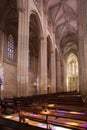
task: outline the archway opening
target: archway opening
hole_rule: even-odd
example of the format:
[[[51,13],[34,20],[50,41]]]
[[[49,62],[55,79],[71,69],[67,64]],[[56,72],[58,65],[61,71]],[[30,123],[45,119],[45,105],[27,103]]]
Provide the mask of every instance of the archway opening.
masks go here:
[[[34,95],[39,93],[39,76],[40,62],[40,34],[41,36],[40,29],[40,25],[39,25],[37,16],[35,14],[31,14],[30,18],[30,22],[29,35],[29,87],[31,87],[31,94],[32,94]]]
[[[67,59],[67,76],[66,80],[67,86],[67,91],[79,91],[79,75],[78,62],[78,57],[73,53],[69,54],[69,55]]]
[[[60,45],[61,50],[62,54],[62,57],[63,61],[62,59],[63,67],[63,72],[61,72],[64,80],[63,81],[63,87],[64,85],[63,90],[66,91],[79,91],[79,74],[78,74],[77,75],[76,69],[75,67],[77,67],[77,69],[79,70],[79,66],[78,63],[79,65],[78,54],[79,54],[78,50],[79,50],[78,46],[78,42],[77,35],[74,34],[74,33],[70,33],[68,34],[62,38]],[[71,66],[75,66],[74,67],[71,67],[71,71],[69,68],[71,63],[71,61],[73,65]],[[78,72],[80,71],[77,72],[80,73]]]

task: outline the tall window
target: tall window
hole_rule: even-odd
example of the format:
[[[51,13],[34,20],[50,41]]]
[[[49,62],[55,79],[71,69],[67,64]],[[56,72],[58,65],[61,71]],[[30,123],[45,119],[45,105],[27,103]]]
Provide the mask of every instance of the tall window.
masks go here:
[[[8,43],[7,50],[8,48],[7,52],[7,55],[9,60],[14,61],[14,39],[12,34],[11,33],[8,37]]]
[[[79,78],[78,65],[78,59],[76,55],[72,53],[71,53],[68,58],[67,63],[67,89],[70,90],[78,90],[79,88]]]

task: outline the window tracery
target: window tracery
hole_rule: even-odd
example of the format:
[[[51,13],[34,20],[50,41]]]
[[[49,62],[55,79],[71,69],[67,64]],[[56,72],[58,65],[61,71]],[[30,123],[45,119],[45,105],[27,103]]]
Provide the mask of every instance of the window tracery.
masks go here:
[[[74,89],[78,88],[78,74],[79,76],[78,72],[79,74],[78,69],[78,60],[75,54],[70,54],[67,61],[67,84],[68,90],[76,90]]]
[[[12,34],[11,33],[8,37],[8,41],[7,52],[7,58],[10,60],[14,61],[14,38]]]

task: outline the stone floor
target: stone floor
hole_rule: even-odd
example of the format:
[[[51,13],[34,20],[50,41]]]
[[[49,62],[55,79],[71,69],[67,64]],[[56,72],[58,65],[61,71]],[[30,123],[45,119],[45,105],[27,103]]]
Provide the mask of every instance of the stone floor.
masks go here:
[[[47,125],[43,123],[32,121],[28,119],[26,119],[26,123],[28,123],[34,126],[38,126],[41,127],[46,128]],[[3,114],[3,117],[9,119],[17,121],[19,121],[19,118],[17,113],[15,114],[7,115]],[[56,126],[52,125],[49,125],[49,128],[51,128],[51,130],[72,130],[74,129],[70,129]]]

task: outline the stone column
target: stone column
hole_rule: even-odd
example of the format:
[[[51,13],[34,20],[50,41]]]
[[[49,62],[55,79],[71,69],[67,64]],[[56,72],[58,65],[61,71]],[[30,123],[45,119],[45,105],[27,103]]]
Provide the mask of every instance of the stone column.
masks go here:
[[[45,37],[41,37],[41,41],[40,50],[40,84],[39,93],[42,94],[47,93],[47,38]]]
[[[2,55],[2,40],[0,40],[1,44],[0,45],[0,62],[1,64],[1,60],[2,58],[1,59]],[[2,31],[0,29],[0,39],[2,39]]]
[[[2,29],[0,31],[0,77],[2,81],[2,83],[0,87],[0,97],[3,98],[4,94],[4,70],[3,61],[4,57],[3,59],[4,54],[3,56],[4,50],[4,42],[5,44],[4,33]]]
[[[64,72],[63,81],[64,79],[63,84],[63,89],[64,91],[68,91],[67,84],[67,63],[65,59],[64,58],[63,65],[63,74]]]
[[[57,84],[57,92],[60,92],[62,90],[61,87],[61,69],[60,60],[60,56],[57,60],[57,68],[56,66],[57,70],[56,69],[57,77],[57,82],[56,80]]]
[[[0,31],[0,63],[2,63],[3,59],[3,55],[4,49],[3,51],[4,45],[4,33],[1,29]]]
[[[18,11],[19,15],[18,24],[18,60],[17,64],[18,62],[17,67],[17,75],[18,91],[18,96],[24,96],[29,94],[27,93],[28,87],[28,74],[29,66],[28,68],[29,54],[28,56],[29,52],[29,0],[19,0],[17,1],[18,3]]]
[[[78,4],[78,11],[79,25],[79,77],[80,87],[80,91],[83,95],[87,95],[87,0],[79,0],[77,6]]]
[[[56,67],[55,54],[55,48],[51,54],[51,93],[57,92],[56,91]]]

